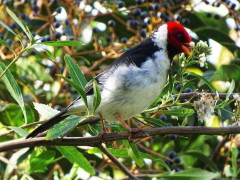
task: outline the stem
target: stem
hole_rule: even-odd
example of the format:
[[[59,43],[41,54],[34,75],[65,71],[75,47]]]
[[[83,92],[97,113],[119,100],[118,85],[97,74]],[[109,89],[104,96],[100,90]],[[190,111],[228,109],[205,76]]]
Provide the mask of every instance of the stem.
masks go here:
[[[32,48],[31,45],[30,47],[26,47],[26,48],[20,51],[19,55],[15,57],[11,63],[7,66],[5,70],[4,69],[0,76],[0,80],[2,77],[13,64],[20,58],[22,54]]]

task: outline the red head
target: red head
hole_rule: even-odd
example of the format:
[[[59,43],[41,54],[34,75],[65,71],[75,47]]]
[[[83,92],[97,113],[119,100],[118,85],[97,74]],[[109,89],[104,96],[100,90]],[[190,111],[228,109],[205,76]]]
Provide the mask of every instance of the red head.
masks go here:
[[[168,50],[169,54],[173,57],[175,55],[183,52],[188,55],[190,55],[190,47],[189,43],[192,41],[188,33],[182,25],[176,22],[169,22],[167,23],[168,35]]]

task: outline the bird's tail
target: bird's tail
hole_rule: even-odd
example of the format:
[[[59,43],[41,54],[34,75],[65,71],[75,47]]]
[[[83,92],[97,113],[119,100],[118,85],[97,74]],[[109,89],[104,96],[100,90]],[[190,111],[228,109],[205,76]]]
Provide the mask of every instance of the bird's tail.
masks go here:
[[[26,139],[34,137],[38,135],[38,134],[43,132],[49,129],[55,125],[56,124],[68,117],[71,114],[67,114],[68,111],[67,108],[63,110],[51,118],[49,120],[38,127],[27,136]]]

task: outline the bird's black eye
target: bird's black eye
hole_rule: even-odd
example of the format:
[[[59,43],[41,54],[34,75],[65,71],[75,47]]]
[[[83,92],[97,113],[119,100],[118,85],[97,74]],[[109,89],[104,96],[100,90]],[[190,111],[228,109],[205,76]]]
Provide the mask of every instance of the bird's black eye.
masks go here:
[[[184,41],[185,38],[184,38],[183,34],[179,33],[177,35],[177,39],[180,41]]]

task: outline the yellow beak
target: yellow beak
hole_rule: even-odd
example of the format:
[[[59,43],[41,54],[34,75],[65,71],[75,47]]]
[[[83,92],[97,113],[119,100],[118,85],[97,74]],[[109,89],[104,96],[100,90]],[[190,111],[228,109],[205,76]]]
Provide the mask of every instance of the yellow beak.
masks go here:
[[[191,56],[190,49],[191,51],[190,45],[189,47],[182,45],[182,48],[183,52],[189,56]]]

